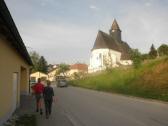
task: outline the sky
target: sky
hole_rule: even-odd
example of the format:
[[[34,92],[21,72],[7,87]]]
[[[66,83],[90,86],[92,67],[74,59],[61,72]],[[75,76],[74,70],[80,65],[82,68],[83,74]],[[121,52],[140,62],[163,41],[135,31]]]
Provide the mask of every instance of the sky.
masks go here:
[[[156,48],[163,44],[163,43],[168,44],[168,0],[5,0],[17,27],[20,34],[29,52],[30,51],[35,51],[42,55],[47,59],[48,63],[54,64],[61,63],[74,63],[78,62],[85,63],[89,63],[90,54],[99,29],[107,33],[108,33],[114,19],[116,19],[122,31],[122,40],[127,42],[130,46],[130,47],[139,49],[143,53],[147,53],[153,43]]]

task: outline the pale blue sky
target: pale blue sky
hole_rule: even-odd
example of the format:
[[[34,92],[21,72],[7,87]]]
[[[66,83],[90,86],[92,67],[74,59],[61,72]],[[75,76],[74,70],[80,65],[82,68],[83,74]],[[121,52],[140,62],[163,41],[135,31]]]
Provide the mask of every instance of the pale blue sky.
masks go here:
[[[116,18],[120,27],[122,31],[122,36],[123,40],[127,42],[132,48],[138,48],[142,52],[148,52],[150,47],[153,42],[157,48],[160,44],[164,43],[168,44],[168,0],[5,0],[8,7],[12,15],[20,33],[25,44],[30,51],[34,50],[41,54],[45,56],[49,63],[58,63],[62,62],[69,63],[82,62],[89,63],[90,51],[95,41],[98,30],[100,29],[107,33],[111,26],[113,19]]]

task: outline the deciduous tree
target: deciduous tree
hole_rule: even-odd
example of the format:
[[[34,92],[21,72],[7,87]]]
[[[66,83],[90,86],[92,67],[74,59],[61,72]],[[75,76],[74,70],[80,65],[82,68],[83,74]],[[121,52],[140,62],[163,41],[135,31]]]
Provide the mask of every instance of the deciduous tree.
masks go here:
[[[69,70],[70,70],[70,66],[68,64],[62,63],[58,66],[58,70],[57,74],[58,74],[62,73],[65,77],[67,75],[65,73]]]
[[[158,49],[159,56],[162,56],[167,55],[168,57],[168,45],[164,44],[162,44]]]
[[[29,53],[32,61],[33,63],[32,72],[34,72],[38,71],[38,64],[40,57],[40,55],[35,51]]]

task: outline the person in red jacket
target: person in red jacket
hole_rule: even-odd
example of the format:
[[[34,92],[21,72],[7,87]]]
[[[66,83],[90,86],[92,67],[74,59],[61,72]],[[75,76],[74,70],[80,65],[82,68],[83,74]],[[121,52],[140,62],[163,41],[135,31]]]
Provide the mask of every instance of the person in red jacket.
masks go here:
[[[41,82],[41,80],[42,79],[38,78],[38,82],[33,86],[33,90],[35,94],[36,100],[36,112],[39,112],[40,109],[40,114],[42,115],[43,114],[42,105],[42,100],[43,96],[44,86]]]

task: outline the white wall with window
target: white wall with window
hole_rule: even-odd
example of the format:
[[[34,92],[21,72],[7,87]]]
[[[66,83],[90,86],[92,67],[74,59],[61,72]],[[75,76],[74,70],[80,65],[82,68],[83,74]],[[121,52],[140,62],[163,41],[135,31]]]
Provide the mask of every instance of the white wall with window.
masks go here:
[[[95,49],[97,50],[93,50],[91,53],[90,62],[89,69],[89,73],[90,73],[103,70],[106,68],[106,63],[109,64],[113,65],[112,66],[112,67],[116,67],[119,66],[116,64],[120,62],[121,54],[120,52],[112,50],[113,49]]]

